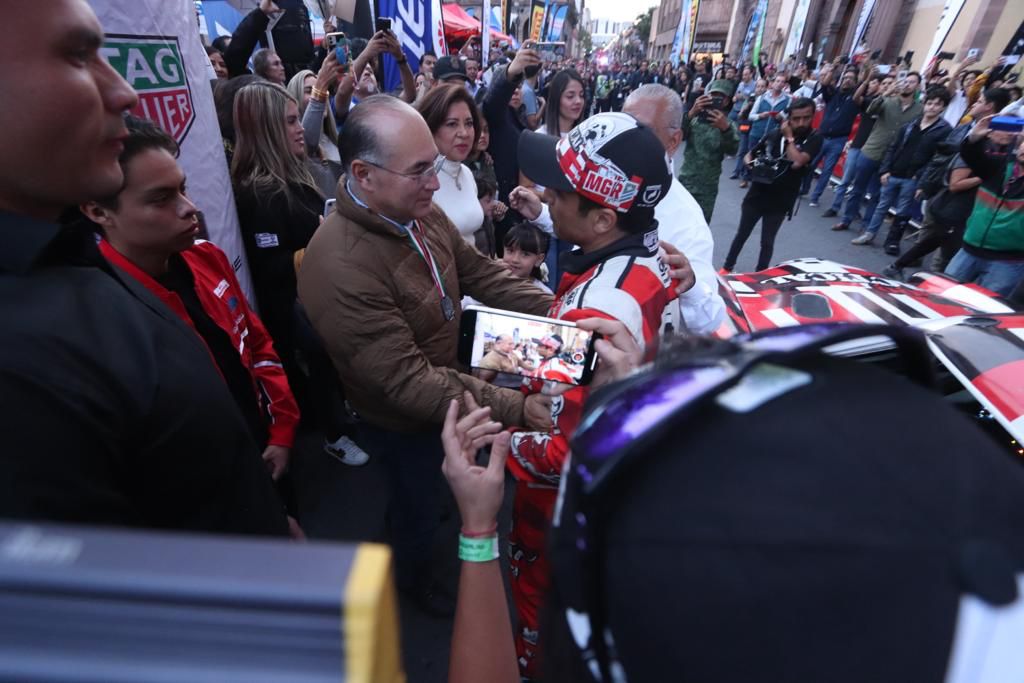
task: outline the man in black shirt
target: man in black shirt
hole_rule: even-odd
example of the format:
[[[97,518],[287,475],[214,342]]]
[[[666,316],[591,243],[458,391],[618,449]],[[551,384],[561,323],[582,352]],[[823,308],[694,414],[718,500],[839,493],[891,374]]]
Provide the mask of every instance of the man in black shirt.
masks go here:
[[[941,117],[950,99],[949,91],[940,87],[932,87],[925,95],[923,114],[900,129],[889,146],[880,168],[881,193],[874,213],[865,231],[851,242],[858,245],[871,244],[890,208],[894,208],[896,214],[886,239],[884,248],[887,254],[898,256],[900,240],[913,211],[918,178],[934,155],[938,145],[951,131],[951,126]]]
[[[792,209],[798,197],[803,177],[810,169],[810,161],[816,157],[822,147],[822,138],[811,128],[816,105],[810,98],[797,98],[792,102],[788,111],[788,118],[778,129],[767,134],[745,157],[745,162],[750,168],[756,159],[772,162],[778,168],[789,167],[773,180],[752,172],[752,185],[743,201],[739,226],[726,258],[723,271],[731,272],[744,245],[758,221],[762,221],[761,247],[756,270],[765,270],[770,264],[776,235],[784,219],[792,214]]]
[[[868,80],[861,83],[853,97],[859,108],[859,121],[857,130],[851,142],[846,143],[845,150],[846,155],[843,167],[843,176],[840,183],[835,189],[834,199],[830,208],[823,212],[822,216],[828,218],[838,216],[848,191],[851,187],[855,176],[856,160],[859,155],[873,128],[876,118],[866,113],[867,108],[883,89],[888,87],[895,81],[895,76],[887,76],[883,79],[880,75],[874,74]]]
[[[857,88],[857,77],[855,72],[843,71],[837,88],[832,83],[835,74],[832,69],[823,67],[821,81],[821,93],[826,105],[823,117],[818,132],[824,138],[820,158],[822,165],[821,175],[810,195],[809,207],[817,207],[820,198],[830,181],[833,169],[841,156],[860,109],[855,93]],[[812,165],[812,169],[817,166],[817,158]]]
[[[7,40],[0,42],[0,90],[5,102],[19,104],[0,108],[0,230],[5,248],[0,255],[0,349],[0,421],[6,440],[0,455],[0,517],[231,533],[287,535],[288,522],[256,446],[229,391],[198,336],[152,294],[101,258],[92,233],[55,222],[65,209],[95,197],[117,194],[124,180],[118,160],[127,133],[121,115],[136,104],[136,96],[100,54],[104,34],[85,0],[55,0],[47,3],[28,3],[6,17]],[[60,108],[36,96],[41,82],[61,95]]]

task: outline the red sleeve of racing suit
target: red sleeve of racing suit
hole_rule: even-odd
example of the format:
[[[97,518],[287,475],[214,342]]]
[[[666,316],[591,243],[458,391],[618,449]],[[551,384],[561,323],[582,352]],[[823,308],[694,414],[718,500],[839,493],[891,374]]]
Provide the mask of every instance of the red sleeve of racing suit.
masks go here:
[[[560,395],[553,397],[552,410],[552,428],[546,432],[512,430],[511,452],[507,462],[508,467],[518,482],[558,487],[562,468],[569,451],[569,441],[581,419],[585,401],[590,388],[582,386],[568,389]],[[572,321],[589,318],[615,319],[606,313],[593,309],[575,309],[568,312],[562,319]]]
[[[292,449],[300,417],[300,412],[295,398],[290,388],[282,363],[273,346],[273,341],[262,322],[242,295],[238,304],[247,321],[248,334],[243,343],[248,344],[253,358],[252,366],[248,369],[261,394],[260,405],[268,410],[270,417],[268,428],[268,444]],[[233,269],[222,251],[217,249],[217,260],[221,262],[224,276],[235,291],[240,293],[244,291],[239,284]]]

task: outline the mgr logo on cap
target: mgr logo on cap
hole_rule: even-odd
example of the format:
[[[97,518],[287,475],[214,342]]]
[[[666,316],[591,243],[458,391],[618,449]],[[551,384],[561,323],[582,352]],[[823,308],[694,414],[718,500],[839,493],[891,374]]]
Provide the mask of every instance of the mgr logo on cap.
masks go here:
[[[643,186],[652,179],[629,173],[609,157],[613,155],[612,148],[623,148],[629,145],[629,136],[639,133],[641,127],[633,117],[619,113],[595,115],[580,124],[555,146],[559,165],[577,193],[603,206],[625,213],[635,206],[639,208],[653,208],[662,196],[662,184]],[[622,149],[618,149],[617,157],[621,156]]]
[[[125,78],[138,95],[139,101],[131,113],[155,122],[181,145],[195,120],[193,100],[185,66],[177,37],[163,37],[128,35],[107,35],[101,53],[115,70]]]

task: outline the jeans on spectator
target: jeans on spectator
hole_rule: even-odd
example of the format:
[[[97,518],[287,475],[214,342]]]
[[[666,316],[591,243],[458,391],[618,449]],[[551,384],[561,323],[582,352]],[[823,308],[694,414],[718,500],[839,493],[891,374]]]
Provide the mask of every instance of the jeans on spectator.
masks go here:
[[[853,193],[850,197],[841,221],[850,225],[857,217],[861,202],[870,190],[873,198],[865,208],[865,220],[869,219],[873,213],[875,204],[877,204],[880,184],[878,169],[882,163],[868,157],[862,153],[857,157],[857,165],[853,182]]]
[[[826,189],[831,178],[832,172],[842,154],[843,149],[847,140],[846,136],[825,138],[819,158],[823,160],[821,175],[810,196],[810,202],[818,202],[825,189]],[[812,173],[807,176],[813,175],[813,169],[816,165],[816,163],[812,165]]]
[[[440,525],[442,483],[441,467],[444,457],[439,428],[420,432],[401,433],[384,429],[362,421],[358,426],[357,441],[366,452],[381,462],[386,471],[390,490],[390,538],[394,554],[396,583],[400,590],[418,592],[428,590],[432,577],[432,550],[435,533]]]
[[[746,154],[750,149],[750,132],[739,135],[740,140],[739,147],[736,157],[736,162],[733,174],[745,180],[749,178],[749,172],[744,162],[744,158]]]
[[[890,208],[894,207],[895,213],[898,218],[906,219],[910,217],[916,189],[916,180],[912,178],[901,178],[890,175],[885,185],[881,187],[879,199],[874,213],[866,230],[872,235],[877,234]]]
[[[855,174],[856,164],[861,152],[860,148],[851,148],[847,151],[844,166],[844,172],[840,183],[835,189],[835,194],[831,209],[838,214],[842,207],[847,190],[851,187]]]
[[[760,251],[756,267],[757,271],[763,270],[769,267],[777,234],[787,214],[787,210],[774,208],[766,209],[758,199],[752,199],[748,196],[743,201],[739,226],[730,247],[723,267],[730,272],[734,268],[739,255],[745,243],[750,236],[757,222],[761,220],[761,242]]]
[[[1024,277],[1024,260],[999,260],[984,258],[970,254],[962,248],[953,258],[945,270],[946,274],[962,282],[968,283],[972,282],[1008,298]]]

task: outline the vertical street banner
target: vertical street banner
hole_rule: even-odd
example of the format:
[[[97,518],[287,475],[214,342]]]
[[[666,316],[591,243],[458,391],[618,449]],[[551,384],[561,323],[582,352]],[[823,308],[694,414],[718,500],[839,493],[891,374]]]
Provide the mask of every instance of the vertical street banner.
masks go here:
[[[535,41],[539,41],[543,25],[545,13],[545,5],[543,0],[532,0],[531,5],[529,39]]]
[[[759,33],[767,8],[767,0],[758,0],[750,19],[743,43],[741,54],[741,61],[745,62],[750,58],[753,47]]]
[[[541,26],[542,26],[540,34],[539,40],[544,41],[549,40],[548,36],[549,34],[551,21],[553,17],[554,9],[552,0],[545,0],[544,5],[544,14]]]
[[[1019,63],[1024,53],[1024,21],[1022,21],[1016,32],[1007,45],[1002,54],[1004,66],[1011,67]]]
[[[965,0],[945,0],[943,11],[938,22],[935,35],[931,44],[928,50],[925,54],[923,64],[928,65],[935,56],[942,50],[942,46],[958,17],[965,3]]]
[[[547,36],[548,42],[557,42],[562,40],[562,36],[564,25],[564,21],[567,15],[568,9],[568,5],[563,5],[552,10],[552,18]]]
[[[425,52],[431,51],[440,56],[447,54],[440,0],[378,0],[376,17],[392,19],[392,29],[401,44],[410,67],[415,74],[418,70],[420,61]],[[401,81],[397,63],[393,57],[386,55],[384,59],[384,78],[383,91],[388,92],[400,87]]]
[[[802,39],[810,4],[810,0],[798,0],[790,26],[790,31],[782,59],[786,59],[790,55],[799,55],[801,51]]]
[[[689,62],[693,31],[693,6],[697,4],[698,0],[682,0],[680,18],[673,41],[670,57],[673,67],[678,67],[680,63],[685,64]]]
[[[480,48],[481,56],[480,66],[482,70],[487,69],[490,50],[491,28],[491,5],[490,0],[482,0],[481,25],[481,44]]]
[[[875,0],[863,0],[863,3],[854,34],[854,38],[851,44],[851,48],[848,57],[852,59],[856,50],[864,39],[875,4]],[[954,0],[962,3],[963,0]]]
[[[694,46],[699,18],[700,0],[691,0],[690,7],[690,16],[689,39],[684,48],[685,59],[688,62]]]
[[[89,0],[106,33],[101,54],[128,82],[138,94],[140,102],[132,113],[152,120],[174,137],[182,148],[179,161],[188,178],[190,198],[203,213],[210,240],[226,253],[249,300],[256,304],[244,251],[226,158],[224,152],[209,79],[209,62],[200,39],[194,0]]]
[[[760,59],[764,33],[767,22],[767,18],[768,0],[762,0],[763,4],[763,8],[761,12],[761,19],[752,51],[752,62],[756,67],[761,67],[761,59]]]

